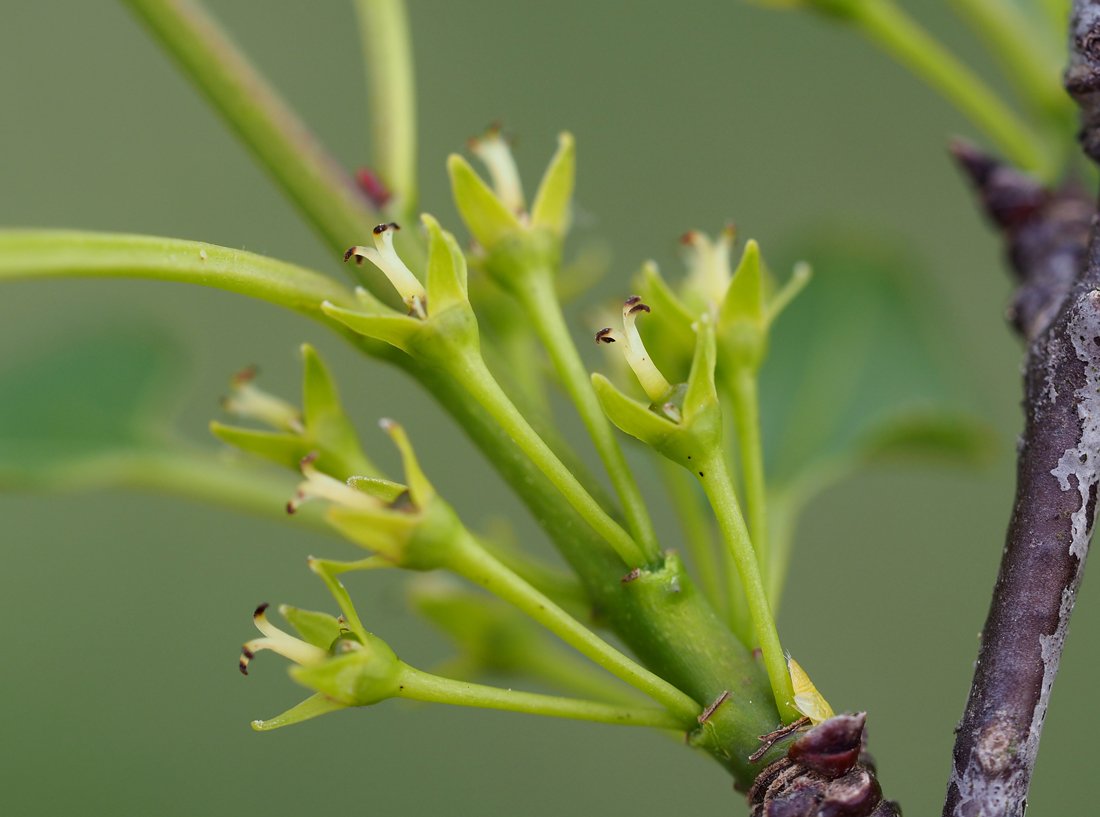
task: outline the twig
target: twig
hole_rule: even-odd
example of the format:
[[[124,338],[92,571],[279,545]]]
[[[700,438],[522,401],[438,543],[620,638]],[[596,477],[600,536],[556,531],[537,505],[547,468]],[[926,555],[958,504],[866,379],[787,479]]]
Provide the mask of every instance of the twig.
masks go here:
[[[1087,233],[1093,210],[1073,191],[1050,192],[965,147],[954,151],[977,185],[988,213],[1001,228],[1020,284],[1012,311],[1013,321],[1029,344],[1025,374],[1026,426],[1019,452],[1017,492],[1005,548],[965,713],[958,729],[944,815],[1023,815],[1048,703],[1083,570],[1094,521],[1100,453],[1100,232]],[[1092,158],[1100,157],[1100,61],[1100,0],[1077,1],[1073,20],[1074,48],[1066,85],[1082,107],[1085,125],[1081,141]]]
[[[1018,284],[1007,317],[1024,339],[1031,343],[1053,322],[1081,268],[1087,246],[1089,225],[1096,207],[1077,187],[1071,186],[1052,192],[1031,177],[985,154],[966,142],[958,140],[951,145],[952,153],[974,186],[985,212],[1002,233],[1010,265]]]

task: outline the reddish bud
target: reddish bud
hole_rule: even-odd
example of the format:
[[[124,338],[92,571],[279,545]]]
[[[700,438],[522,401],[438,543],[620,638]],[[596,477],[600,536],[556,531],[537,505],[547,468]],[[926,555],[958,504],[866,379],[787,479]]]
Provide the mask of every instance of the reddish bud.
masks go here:
[[[382,209],[392,198],[392,193],[378,175],[368,168],[362,168],[357,171],[355,178],[359,188],[376,208]]]
[[[868,817],[881,800],[881,790],[877,781],[867,769],[857,767],[845,775],[829,783],[825,793],[825,798],[816,813],[819,817]]]
[[[795,741],[788,750],[788,758],[831,779],[843,776],[855,766],[862,748],[862,736],[867,713],[859,713],[852,715],[844,714],[828,719]]]

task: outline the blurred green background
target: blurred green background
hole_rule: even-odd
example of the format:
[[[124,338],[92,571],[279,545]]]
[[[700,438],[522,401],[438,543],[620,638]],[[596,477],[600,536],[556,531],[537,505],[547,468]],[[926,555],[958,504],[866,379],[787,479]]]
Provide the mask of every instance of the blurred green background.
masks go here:
[[[677,236],[688,227],[714,231],[729,219],[774,251],[811,226],[844,225],[899,243],[924,272],[958,371],[998,436],[997,461],[985,472],[882,467],[837,487],[812,505],[801,527],[780,626],[785,642],[838,709],[869,709],[871,742],[886,790],[913,815],[938,813],[948,771],[952,729],[962,710],[1012,497],[1020,350],[1001,320],[1009,288],[996,244],[944,154],[947,135],[971,133],[966,121],[854,34],[806,16],[770,13],[733,2],[413,2],[411,10],[420,86],[422,206],[457,228],[445,181],[443,158],[494,119],[518,136],[517,159],[529,180],[540,171],[561,128],[575,132],[579,148],[578,224],[582,235],[606,237],[616,260],[598,295],[622,297],[628,277],[647,256],[678,272]],[[321,586],[304,568],[306,554],[348,556],[337,541],[168,497],[116,491],[66,496],[2,494],[0,812],[16,815],[427,813],[636,815],[741,813],[728,779],[712,762],[654,734],[520,716],[388,703],[263,736],[251,733],[249,719],[273,715],[301,697],[278,659],[260,660],[247,681],[234,668],[240,643],[253,634],[249,613],[259,601],[327,605]],[[171,235],[244,248],[339,274],[338,265],[142,31],[114,2],[5,0],[0,24],[0,224],[86,228]],[[149,282],[57,282],[0,288],[0,367],[64,338],[129,322],[160,327],[188,350],[180,427],[200,441],[231,373],[247,363],[260,364],[268,388],[296,393],[298,342],[315,342],[332,364],[373,457],[395,462],[374,419],[394,415],[408,426],[436,483],[476,525],[489,508],[513,518],[537,542],[518,505],[445,417],[396,372],[362,360],[308,321],[227,294]],[[350,3],[210,2],[210,6],[343,162],[352,167],[367,161],[364,85]],[[1086,800],[1093,752],[1080,749],[1095,730],[1093,637],[1100,615],[1086,582],[1049,716],[1030,804],[1035,814],[1074,813]],[[404,611],[399,576],[368,575],[349,580],[366,622],[414,664],[428,666],[448,653],[443,641]],[[923,21],[985,69],[989,66],[940,4],[911,4]],[[667,542],[675,539],[668,513],[660,520]]]

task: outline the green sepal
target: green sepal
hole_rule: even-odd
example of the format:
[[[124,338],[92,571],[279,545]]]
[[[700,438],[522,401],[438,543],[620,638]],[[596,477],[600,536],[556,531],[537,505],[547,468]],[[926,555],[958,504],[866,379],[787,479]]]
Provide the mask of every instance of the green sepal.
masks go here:
[[[381,300],[369,290],[363,287],[357,287],[354,292],[356,301],[359,308],[355,311],[364,312],[371,315],[390,315],[396,313],[396,309],[390,306]]]
[[[408,490],[405,485],[383,478],[354,476],[347,481],[350,486],[387,504],[392,504],[397,501],[400,496]]]
[[[813,270],[805,261],[796,263],[788,280],[769,298],[766,308],[766,322],[769,327],[786,308],[805,288],[812,280]]]
[[[427,213],[420,217],[428,232],[429,238],[429,252],[426,277],[426,287],[429,316],[435,315],[453,306],[469,306],[467,278],[467,269],[465,257],[454,238],[451,234],[442,230],[437,220]]]
[[[424,322],[410,316],[402,316],[391,311],[389,314],[375,314],[362,312],[340,307],[325,301],[321,306],[323,312],[363,336],[384,342],[411,354],[416,345],[415,340],[423,330]]]
[[[336,617],[326,613],[298,608],[284,604],[279,606],[279,613],[286,621],[292,625],[302,639],[307,642],[328,651],[344,630]]]
[[[270,731],[283,727],[299,723],[337,710],[346,708],[346,705],[331,699],[322,694],[318,693],[307,698],[298,704],[284,712],[266,720],[255,720],[251,722],[251,727],[256,731]]]
[[[591,378],[592,384],[604,412],[617,428],[661,452],[668,441],[678,430],[677,424],[659,415],[647,404],[627,396],[616,387],[603,374],[594,373]]]
[[[546,170],[539,187],[531,211],[531,225],[533,229],[546,229],[560,240],[568,232],[571,216],[571,203],[575,181],[575,142],[571,133],[563,132],[558,137],[558,148]]]
[[[310,344],[302,344],[301,349],[303,364],[303,415],[306,435],[321,454],[318,466],[323,471],[342,477],[355,475],[376,476],[378,471],[365,455],[354,427],[344,410],[335,382],[326,364]]]
[[[759,368],[766,350],[768,322],[765,301],[766,280],[757,242],[751,239],[746,244],[738,266],[733,275],[720,308],[717,324],[717,332],[723,355],[723,370],[746,369],[753,371]]]
[[[700,315],[695,325],[697,337],[695,350],[684,396],[682,409],[684,426],[694,428],[698,434],[704,424],[709,425],[715,421],[714,415],[721,415],[715,381],[716,355],[716,339],[714,327],[708,314]],[[720,443],[720,437],[713,440],[715,444]],[[720,417],[717,423],[720,430]]]
[[[403,665],[389,646],[382,640],[368,634],[367,640],[361,644],[348,640],[342,641],[345,651],[317,664],[292,666],[289,671],[295,681],[345,706],[368,706],[396,696],[399,690]]]
[[[469,537],[454,511],[447,503],[437,497],[424,508],[408,507],[393,508],[381,506],[376,510],[331,506],[326,513],[326,520],[348,539],[402,568],[417,571],[426,571],[450,567],[460,557],[462,548],[469,543]]]
[[[391,510],[380,506],[377,510],[370,510],[333,505],[325,513],[325,520],[347,539],[382,556],[397,565],[414,569],[433,569],[439,565],[431,564],[421,567],[408,564],[404,554],[419,522],[416,514]]]
[[[748,321],[759,324],[764,322],[765,307],[764,302],[765,280],[758,242],[750,239],[743,250],[738,267],[734,272],[719,312],[720,320],[739,321]]]
[[[404,474],[413,503],[418,508],[426,508],[430,502],[436,498],[437,494],[421,468],[406,432],[401,425],[391,420],[386,419],[379,424],[391,438],[398,450],[401,457]]]
[[[522,226],[517,218],[501,201],[464,158],[453,153],[447,161],[454,201],[459,212],[470,233],[483,248],[490,252],[503,239],[522,230]]]
[[[225,443],[250,454],[255,455],[291,469],[296,470],[303,457],[315,450],[311,442],[304,437],[290,433],[269,431],[227,425],[217,421],[210,421],[209,429],[213,436]],[[323,456],[318,459],[317,468],[327,473],[332,462],[322,462]]]
[[[301,344],[300,351],[303,362],[303,415],[309,423],[319,430],[327,430],[335,418],[341,427],[347,424],[334,382],[327,368],[311,344]]]

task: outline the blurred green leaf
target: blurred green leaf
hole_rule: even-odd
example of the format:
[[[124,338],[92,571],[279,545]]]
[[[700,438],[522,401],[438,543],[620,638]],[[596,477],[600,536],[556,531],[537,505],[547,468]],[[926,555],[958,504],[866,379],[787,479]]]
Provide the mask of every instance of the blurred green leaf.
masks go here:
[[[828,471],[838,475],[865,462],[888,458],[932,455],[970,463],[984,459],[990,450],[990,433],[966,406],[963,390],[952,383],[950,350],[935,302],[908,260],[895,249],[868,247],[866,240],[849,242],[837,238],[807,244],[798,257],[812,263],[815,276],[801,296],[795,299],[774,325],[769,354],[762,373],[762,415],[769,480],[781,487],[799,477]]]
[[[992,430],[975,416],[951,413],[946,409],[940,413],[917,414],[910,416],[900,416],[876,429],[865,441],[860,452],[863,462],[869,464],[897,460],[919,460],[967,465],[984,463],[992,458],[995,448]]]
[[[7,358],[15,360],[0,371],[0,487],[55,487],[92,480],[93,464],[108,472],[111,459],[162,446],[173,414],[171,407],[175,390],[169,387],[177,381],[185,359],[178,346],[158,330],[134,327],[109,329],[93,335],[61,339],[44,348],[34,345],[9,351]]]

